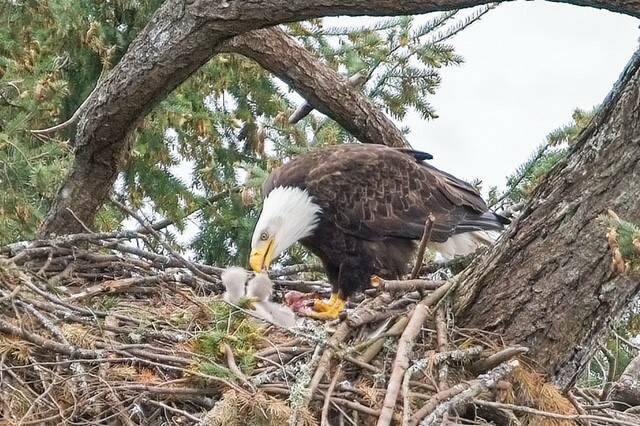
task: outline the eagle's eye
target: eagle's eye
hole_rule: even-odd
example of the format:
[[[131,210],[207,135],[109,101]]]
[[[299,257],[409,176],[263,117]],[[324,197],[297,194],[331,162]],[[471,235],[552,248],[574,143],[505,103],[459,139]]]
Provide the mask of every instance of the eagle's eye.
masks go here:
[[[260,240],[262,241],[266,241],[268,238],[268,233],[266,232],[262,232],[260,235]]]

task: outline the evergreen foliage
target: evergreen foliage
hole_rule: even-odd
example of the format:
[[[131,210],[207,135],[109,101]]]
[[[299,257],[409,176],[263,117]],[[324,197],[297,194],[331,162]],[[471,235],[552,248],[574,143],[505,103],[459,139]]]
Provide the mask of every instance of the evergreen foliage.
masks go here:
[[[255,358],[256,346],[264,331],[263,327],[255,320],[249,317],[241,311],[220,300],[214,300],[209,305],[212,318],[210,329],[199,334],[195,339],[194,344],[196,352],[202,355],[208,361],[200,363],[197,367],[200,372],[213,376],[234,378],[233,374],[228,368],[223,366],[225,362],[222,346],[227,344],[237,359],[239,368],[246,374],[250,374],[255,365]]]
[[[53,135],[39,135],[29,132],[63,122],[72,115],[92,90],[101,73],[118,61],[135,35],[145,24],[149,16],[162,1],[156,0],[97,2],[77,2],[65,0],[53,0],[45,2],[36,1],[4,2],[0,4],[0,105],[0,184],[3,190],[0,194],[0,244],[32,237],[66,173],[72,150],[72,127]],[[104,211],[97,220],[98,227],[115,228],[120,221],[120,216]]]
[[[491,188],[489,192],[489,204],[495,208],[528,200],[542,180],[553,167],[565,158],[580,133],[587,125],[596,112],[596,108],[586,111],[576,108],[572,115],[573,121],[554,130],[547,135],[544,142],[536,148],[527,161],[520,165],[506,180],[507,189],[502,194],[498,195],[497,188]]]

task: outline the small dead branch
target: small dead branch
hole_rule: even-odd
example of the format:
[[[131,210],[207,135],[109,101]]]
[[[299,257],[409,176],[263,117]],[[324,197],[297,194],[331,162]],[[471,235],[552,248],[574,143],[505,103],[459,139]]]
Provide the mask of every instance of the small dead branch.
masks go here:
[[[269,277],[274,278],[286,276],[295,275],[302,273],[311,272],[324,272],[324,268],[319,264],[301,264],[295,265],[285,266],[279,269],[269,271]]]
[[[529,407],[488,401],[476,399],[473,402],[475,405],[507,410],[543,417],[560,420],[568,420],[572,421],[587,420],[597,421],[609,425],[637,426],[639,419],[636,417],[626,416],[629,420],[616,419],[618,418],[592,415],[583,415],[579,414],[575,415],[570,415],[554,413],[535,409]]]
[[[445,362],[449,360],[453,362],[464,362],[468,363],[479,357],[482,353],[484,348],[481,346],[474,346],[467,349],[460,349],[444,352],[436,353],[434,352],[429,358],[428,356],[429,361],[435,365],[439,365],[440,363]]]
[[[108,71],[107,67],[104,65],[92,91],[85,99],[72,115],[71,117],[64,122],[53,126],[48,128],[35,130],[30,130],[30,132],[36,135],[47,135],[61,131],[71,126],[76,125],[83,113],[87,106],[89,101],[96,91],[100,83],[104,78]]]
[[[434,290],[446,283],[446,281],[438,280],[411,279],[407,280],[386,280],[379,277],[374,277],[372,280],[373,289],[368,290],[369,293],[385,292],[394,293],[408,293],[416,291]]]
[[[66,302],[71,302],[89,298],[99,295],[104,294],[123,292],[132,287],[143,285],[156,284],[167,281],[180,282],[191,282],[188,276],[170,273],[153,276],[130,278],[115,280],[105,281],[97,285],[92,286],[81,292],[73,295],[65,299]]]
[[[312,105],[307,102],[304,102],[289,116],[288,121],[289,124],[295,124],[300,121],[315,109]],[[359,72],[357,72],[348,78],[349,84],[354,87],[358,87],[365,82],[367,78],[367,74]]]
[[[599,348],[607,360],[608,366],[607,373],[601,395],[601,401],[606,401],[608,398],[615,380],[615,376],[617,361],[615,357],[605,346],[601,344]]]
[[[504,362],[509,360],[519,355],[524,354],[528,352],[528,348],[524,347],[508,347],[484,359],[478,361],[472,364],[471,370],[478,374],[489,370],[496,367]]]
[[[443,307],[439,307],[436,312],[435,319],[436,323],[437,343],[437,348],[440,353],[446,353],[448,349],[448,335],[445,310]],[[438,386],[439,390],[446,390],[448,387],[447,379],[448,371],[448,367],[446,359],[438,365]]]
[[[117,206],[123,213],[127,214],[138,221],[141,226],[148,232],[155,237],[160,244],[177,259],[183,264],[181,265],[188,269],[201,279],[218,284],[218,281],[214,280],[208,275],[199,269],[194,263],[187,260],[168,244],[164,240],[161,235],[157,231],[147,224],[145,220],[125,205],[112,197],[111,202]]]
[[[383,333],[376,337],[360,344],[355,347],[360,348],[366,348],[358,358],[359,360],[367,363],[374,359],[383,348],[385,338],[399,336],[405,329],[409,321],[409,316],[403,315],[397,319],[393,326],[385,333]]]
[[[447,283],[436,290],[422,301],[416,306],[406,327],[399,340],[396,357],[393,363],[392,370],[387,389],[380,416],[378,420],[377,426],[388,426],[391,422],[398,394],[400,390],[401,382],[405,372],[409,366],[409,353],[413,346],[413,342],[420,331],[422,326],[430,312],[430,307],[436,304],[448,291],[451,287],[451,283]]]
[[[568,400],[569,400],[579,414],[583,416],[588,414],[586,410],[577,399],[570,390],[569,392],[565,393]],[[579,423],[584,426],[591,426],[591,422],[587,419],[581,419],[580,418]]]
[[[175,413],[186,418],[187,419],[191,420],[196,423],[200,423],[200,418],[193,415],[184,410],[179,409],[168,405],[162,402],[149,399],[145,399],[145,403],[153,405],[160,407],[165,410]]]
[[[320,426],[331,426],[328,420],[329,411],[331,400],[332,395],[339,377],[341,376],[342,367],[343,366],[339,365],[333,375],[333,377],[327,390],[325,395],[325,399],[323,405],[321,416]]]
[[[238,378],[249,388],[253,387],[244,374],[240,369],[237,364],[231,348],[228,344],[225,343],[221,345],[220,350],[224,353],[229,370]]]
[[[427,426],[440,424],[442,417],[452,409],[460,406],[478,395],[482,392],[495,387],[499,381],[513,372],[519,365],[518,360],[513,360],[504,363],[485,374],[480,376],[475,380],[469,383],[462,383],[438,394],[448,393],[451,390],[450,394],[444,397],[437,394],[432,398],[433,402],[429,402],[418,411],[410,423],[410,425],[416,425]]]
[[[426,220],[424,229],[422,237],[420,241],[418,249],[414,266],[410,275],[410,279],[416,279],[420,274],[422,267],[423,260],[425,251],[428,244],[430,240],[434,222],[435,218],[430,212]]]
[[[334,347],[340,346],[347,338],[351,330],[350,325],[344,320],[338,327],[329,341],[325,350],[321,357],[317,367],[309,385],[308,393],[313,394],[327,372],[334,354]]]
[[[36,334],[14,325],[0,318],[0,331],[9,335],[19,337],[41,348],[53,351],[71,357],[94,358],[101,358],[104,356],[104,352],[100,351],[85,349],[69,345],[59,343]]]

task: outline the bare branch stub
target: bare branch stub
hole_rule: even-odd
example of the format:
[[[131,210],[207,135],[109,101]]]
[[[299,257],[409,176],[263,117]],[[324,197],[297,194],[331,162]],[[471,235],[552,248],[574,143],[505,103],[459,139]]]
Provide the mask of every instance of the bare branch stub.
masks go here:
[[[428,244],[430,240],[434,222],[435,218],[432,214],[429,214],[426,220],[424,229],[417,253],[415,263],[410,276],[411,279],[416,279],[419,275],[422,268],[422,264],[425,251]]]

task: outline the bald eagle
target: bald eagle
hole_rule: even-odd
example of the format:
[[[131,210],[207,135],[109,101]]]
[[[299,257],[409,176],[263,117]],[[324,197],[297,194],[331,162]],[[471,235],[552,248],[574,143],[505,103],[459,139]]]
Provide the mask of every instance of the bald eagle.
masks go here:
[[[298,241],[321,259],[332,287],[332,297],[327,301],[317,300],[314,305],[315,317],[324,319],[335,318],[343,311],[347,298],[370,283],[371,277],[375,275],[388,279],[397,279],[406,273],[424,231],[426,219],[430,213],[434,218],[430,245],[446,257],[471,253],[481,246],[493,242],[508,220],[491,212],[478,192],[473,186],[424,162],[430,155],[422,152],[361,144],[346,144],[317,150],[298,156],[272,172],[263,186],[263,207],[253,234],[250,267],[256,271],[264,271],[278,255]]]

